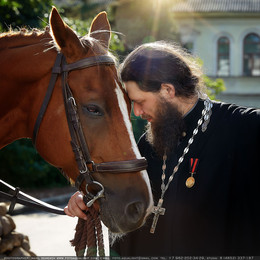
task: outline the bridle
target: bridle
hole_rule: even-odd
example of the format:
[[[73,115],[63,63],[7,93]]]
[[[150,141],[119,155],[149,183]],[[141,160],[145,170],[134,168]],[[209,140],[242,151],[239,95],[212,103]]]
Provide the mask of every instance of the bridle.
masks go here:
[[[107,55],[94,56],[82,59],[76,62],[69,64],[67,64],[64,56],[60,53],[58,53],[54,66],[52,69],[52,73],[48,88],[44,99],[34,126],[33,135],[33,142],[36,148],[36,141],[40,126],[46,110],[50,101],[55,84],[59,74],[62,78],[62,87],[64,102],[68,125],[71,137],[71,144],[78,167],[79,173],[75,181],[75,185],[78,190],[81,190],[81,186],[85,180],[86,187],[85,190],[84,200],[89,208],[97,199],[104,197],[104,188],[102,184],[94,180],[92,176],[93,173],[127,173],[140,171],[147,168],[147,162],[145,158],[136,159],[123,161],[119,161],[96,163],[92,160],[89,150],[82,128],[77,110],[77,105],[67,81],[69,71],[82,69],[102,65],[106,66],[115,65],[114,59]],[[99,191],[94,195],[88,190],[88,186],[92,184],[99,187]]]

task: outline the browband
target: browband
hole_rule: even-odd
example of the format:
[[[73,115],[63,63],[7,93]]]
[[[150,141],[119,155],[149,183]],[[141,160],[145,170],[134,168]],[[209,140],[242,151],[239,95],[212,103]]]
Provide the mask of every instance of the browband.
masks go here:
[[[78,69],[82,69],[99,65],[103,64],[106,65],[114,65],[115,63],[115,62],[112,57],[106,55],[102,55],[100,56],[93,56],[86,58],[80,60],[76,62],[68,64],[63,64],[60,66],[54,66],[52,72],[53,73],[57,73],[59,74],[63,72],[67,72]]]

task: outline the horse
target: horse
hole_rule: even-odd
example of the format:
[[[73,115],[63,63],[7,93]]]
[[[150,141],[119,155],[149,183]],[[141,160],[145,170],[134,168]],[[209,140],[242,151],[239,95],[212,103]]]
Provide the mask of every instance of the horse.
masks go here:
[[[23,138],[31,138],[39,154],[49,163],[62,170],[75,186],[85,194],[84,199],[89,207],[95,206],[100,213],[101,219],[112,233],[126,233],[140,227],[151,212],[153,203],[151,189],[146,169],[146,161],[141,156],[134,139],[130,119],[131,103],[118,77],[115,57],[109,51],[109,45],[111,34],[111,28],[105,12],[99,13],[92,22],[89,33],[80,38],[63,20],[54,6],[49,17],[49,28],[41,31],[36,29],[28,31],[22,29],[18,32],[10,31],[0,35],[0,143],[0,149],[18,139]]]

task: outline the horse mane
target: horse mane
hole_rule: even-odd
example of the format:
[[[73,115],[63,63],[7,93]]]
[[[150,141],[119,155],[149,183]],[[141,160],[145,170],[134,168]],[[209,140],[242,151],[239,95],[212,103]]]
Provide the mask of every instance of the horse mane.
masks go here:
[[[51,32],[48,25],[44,30],[35,29],[29,30],[25,28],[20,29],[19,31],[15,31],[11,29],[8,32],[0,33],[0,49],[13,48],[17,48],[40,43],[41,42],[46,44],[46,49],[43,51],[47,51],[55,47],[59,52],[59,48],[52,37]],[[107,51],[100,42],[90,35],[87,35],[83,37],[79,37],[81,42],[84,47],[92,49],[96,55],[105,53],[113,58],[116,64],[118,64],[118,60],[115,56],[111,51]]]
[[[22,46],[34,44],[39,43],[39,41],[51,41],[52,39],[51,34],[50,36],[50,31],[49,27],[46,27],[45,30],[41,30],[37,29],[28,30],[25,28],[20,29],[19,31],[15,31],[11,29],[7,32],[1,33],[0,36],[0,49],[22,47]]]

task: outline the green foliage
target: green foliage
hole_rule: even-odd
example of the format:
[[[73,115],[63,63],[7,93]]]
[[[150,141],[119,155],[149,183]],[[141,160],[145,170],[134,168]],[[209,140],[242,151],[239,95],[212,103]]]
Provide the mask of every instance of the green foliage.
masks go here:
[[[212,100],[216,99],[216,96],[222,92],[226,90],[225,84],[223,79],[220,78],[212,79],[204,74],[203,76],[203,80],[207,89],[206,88],[206,93]],[[203,67],[203,61],[199,58],[195,58],[196,62],[199,66]]]
[[[117,55],[121,53],[124,53],[125,52],[125,48],[124,45],[119,36],[120,35],[114,32],[112,32],[110,46],[110,50],[115,51],[113,52],[118,54]]]
[[[52,0],[0,0],[0,31],[8,31],[10,27],[15,28],[23,26],[27,26],[32,28],[36,27],[37,28],[42,28],[47,25],[48,20],[48,16],[51,9],[52,4]]]
[[[141,119],[141,118],[134,115],[133,111],[131,111],[131,121],[133,129],[134,135],[136,142],[138,142],[138,141],[142,135],[145,131],[146,126],[147,122],[146,120]]]
[[[26,139],[21,139],[9,145],[0,151],[0,175],[3,180],[11,184],[11,185],[18,186],[22,188],[26,188],[53,187],[62,186],[67,185],[67,181],[56,168],[48,164],[42,159],[34,148],[30,140]]]
[[[226,87],[225,86],[224,80],[220,78],[217,78],[214,80],[205,75],[203,77],[204,82],[207,87],[207,94],[210,98],[211,99],[216,99],[216,96],[222,92],[225,91]]]
[[[70,0],[62,1],[56,0],[55,2],[60,11],[62,8],[64,16],[69,17],[75,19],[84,20],[84,21],[89,19],[90,17],[94,17],[99,11],[103,10],[100,3],[91,3],[91,1],[87,0]]]
[[[78,35],[82,36],[86,35],[89,31],[91,23],[94,17],[87,20],[81,21],[83,20],[73,18],[63,17],[64,21],[76,32],[78,33]],[[112,51],[115,55],[119,55],[122,53],[124,53],[125,49],[123,43],[120,39],[119,35],[117,33],[113,32],[112,32],[111,36],[110,47],[110,51]]]

